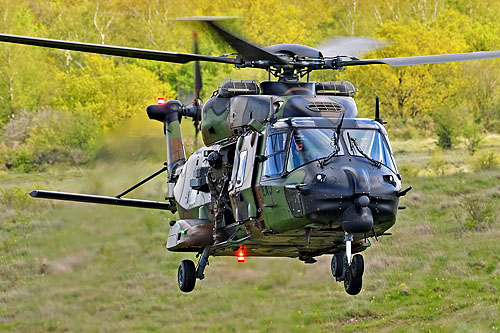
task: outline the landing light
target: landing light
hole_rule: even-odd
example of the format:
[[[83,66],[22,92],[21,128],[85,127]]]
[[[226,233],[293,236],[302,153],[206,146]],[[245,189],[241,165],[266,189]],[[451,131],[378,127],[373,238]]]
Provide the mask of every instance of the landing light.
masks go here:
[[[315,178],[315,180],[319,183],[323,183],[326,179],[326,175],[324,174],[317,174]]]
[[[161,97],[158,97],[157,100],[158,104],[164,104],[165,102],[165,98]]]

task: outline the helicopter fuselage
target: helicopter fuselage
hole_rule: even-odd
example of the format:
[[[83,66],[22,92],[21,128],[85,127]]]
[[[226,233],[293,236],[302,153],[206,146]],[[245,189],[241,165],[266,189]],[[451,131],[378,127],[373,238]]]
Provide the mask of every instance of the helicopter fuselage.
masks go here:
[[[297,257],[307,262],[316,256],[338,252],[344,245],[345,229],[354,235],[353,252],[361,252],[371,244],[367,238],[384,234],[395,222],[401,184],[387,133],[382,125],[373,120],[356,118],[357,112],[354,100],[349,96],[310,94],[317,84],[309,82],[307,86],[287,86],[288,95],[241,95],[230,97],[212,97],[205,105],[202,115],[202,132],[204,140],[208,145],[199,149],[187,160],[175,184],[174,195],[181,219],[171,228],[167,248],[173,251],[199,251],[207,246],[213,246],[211,255],[233,255],[243,246],[247,256],[265,256]],[[221,181],[228,181],[229,199],[224,217],[227,241],[221,244],[212,245],[213,202],[205,181],[209,166],[207,156],[214,151],[220,152],[228,173],[221,173]],[[205,121],[208,116],[212,121]]]

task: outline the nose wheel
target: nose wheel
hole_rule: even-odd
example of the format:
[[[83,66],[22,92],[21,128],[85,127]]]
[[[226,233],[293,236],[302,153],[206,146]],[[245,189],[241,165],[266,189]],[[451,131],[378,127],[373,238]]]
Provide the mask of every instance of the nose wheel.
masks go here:
[[[346,275],[344,281],[344,287],[346,292],[351,295],[355,295],[359,294],[362,288],[362,278],[364,271],[364,261],[362,255],[356,253],[352,260],[351,265],[346,268]]]
[[[332,274],[336,279],[338,281],[342,281],[342,280],[345,275],[346,268],[347,264],[347,257],[345,252],[336,252],[332,257],[331,266],[331,270]]]

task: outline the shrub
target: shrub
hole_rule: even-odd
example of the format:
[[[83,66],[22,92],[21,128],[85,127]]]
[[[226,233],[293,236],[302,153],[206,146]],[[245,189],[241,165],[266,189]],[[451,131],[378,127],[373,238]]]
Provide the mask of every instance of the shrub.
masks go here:
[[[481,198],[474,196],[470,197],[466,197],[463,201],[459,206],[464,213],[455,212],[455,217],[459,222],[464,230],[471,230],[480,231],[485,229],[492,223],[496,220],[495,211],[491,205],[486,202],[484,198]]]
[[[44,165],[60,163],[79,165],[87,163],[94,154],[98,137],[102,130],[91,116],[81,112],[70,113],[54,110],[42,109],[32,114],[24,113],[9,122],[4,128],[4,140],[3,149],[0,149],[0,160],[7,166],[23,172],[28,172],[43,169]],[[22,135],[14,135],[14,129],[22,129]]]
[[[399,166],[399,173],[400,173],[402,177],[413,177],[418,176],[420,170],[419,169],[419,168],[412,165],[406,164],[402,164],[404,165]]]
[[[463,135],[465,144],[470,154],[473,155],[477,151],[480,146],[483,139],[482,129],[482,125],[471,121],[464,125],[463,130]]]
[[[431,161],[430,159],[429,163],[425,167],[430,171],[431,175],[444,175],[446,171],[448,168],[448,164],[446,160],[443,156],[442,152],[439,148],[432,153]]]
[[[20,211],[24,209],[29,206],[31,199],[28,194],[26,190],[18,186],[13,186],[15,187],[0,189],[0,203],[4,205],[12,208],[16,210],[16,211]]]
[[[5,146],[9,148],[14,149],[26,141],[29,136],[29,133],[33,125],[32,121],[33,119],[33,113],[26,110],[22,110],[16,113],[15,117],[11,118],[9,122],[2,127],[2,140]]]
[[[435,114],[434,120],[436,125],[435,130],[438,137],[437,145],[443,149],[451,149],[457,143],[457,139],[459,132],[460,125],[456,117],[451,110],[441,110]]]
[[[490,151],[492,152],[479,152],[476,156],[473,161],[473,169],[476,170],[483,170],[495,168],[499,166],[500,164],[500,157],[497,153]]]

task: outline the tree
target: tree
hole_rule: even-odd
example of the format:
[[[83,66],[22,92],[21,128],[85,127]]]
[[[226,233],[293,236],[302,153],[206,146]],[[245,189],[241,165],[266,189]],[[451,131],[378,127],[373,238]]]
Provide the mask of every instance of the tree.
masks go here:
[[[456,63],[445,64],[399,67],[390,67],[381,65],[353,68],[348,68],[346,72],[341,78],[351,80],[356,84],[359,90],[358,101],[363,108],[373,105],[373,96],[377,95],[389,109],[383,110],[393,117],[403,118],[407,117],[411,118],[420,117],[439,106],[443,106],[457,94],[456,83],[460,80],[461,70],[461,65]],[[391,45],[365,56],[369,58],[382,58],[462,52],[466,50],[467,46],[459,31],[448,26],[444,26],[441,22],[451,19],[455,22],[465,19],[455,12],[451,12],[434,22],[426,23],[411,20],[407,23],[397,22],[388,22],[382,25],[375,33],[378,38],[390,41]],[[361,111],[366,114],[366,108]]]

